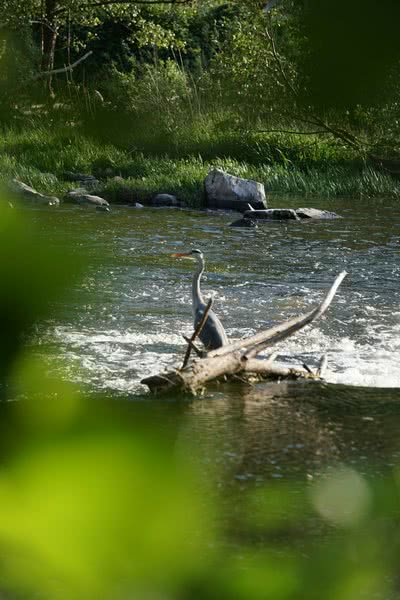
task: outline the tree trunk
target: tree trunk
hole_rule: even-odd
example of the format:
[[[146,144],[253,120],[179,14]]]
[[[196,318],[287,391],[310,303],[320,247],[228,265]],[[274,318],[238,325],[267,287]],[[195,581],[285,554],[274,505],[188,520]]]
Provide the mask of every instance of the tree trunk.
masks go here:
[[[55,52],[58,34],[57,12],[58,6],[58,0],[45,0],[43,20],[45,24],[43,35],[42,71],[52,71],[54,68],[55,56]],[[46,80],[46,85],[51,93],[53,94],[52,85],[52,78],[51,76]]]

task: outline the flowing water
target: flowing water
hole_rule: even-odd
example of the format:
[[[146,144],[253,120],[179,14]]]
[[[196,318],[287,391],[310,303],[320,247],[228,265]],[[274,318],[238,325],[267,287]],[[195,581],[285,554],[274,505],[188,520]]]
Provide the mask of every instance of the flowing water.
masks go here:
[[[230,482],[257,481],[308,476],[335,462],[347,462],[363,472],[367,467],[381,472],[400,459],[399,427],[400,423],[400,245],[400,205],[393,200],[301,199],[292,198],[271,198],[271,206],[312,206],[333,210],[342,215],[343,219],[316,222],[270,222],[248,230],[227,227],[237,216],[229,213],[115,207],[110,215],[72,207],[53,211],[36,211],[32,213],[53,244],[67,233],[70,245],[82,251],[87,260],[87,271],[64,310],[62,320],[44,325],[39,332],[42,345],[47,351],[50,368],[57,373],[61,348],[63,374],[93,390],[140,400],[146,392],[139,380],[181,360],[185,347],[182,334],[192,332],[190,287],[193,263],[170,258],[170,254],[198,247],[206,254],[207,270],[202,283],[204,296],[214,296],[214,307],[231,338],[238,338],[306,311],[319,302],[337,274],[344,269],[349,272],[325,317],[278,347],[279,361],[316,366],[322,354],[328,353],[329,363],[325,384],[261,384],[251,388],[241,383],[213,388],[205,397],[186,401],[181,437],[196,438],[209,460],[218,464]]]

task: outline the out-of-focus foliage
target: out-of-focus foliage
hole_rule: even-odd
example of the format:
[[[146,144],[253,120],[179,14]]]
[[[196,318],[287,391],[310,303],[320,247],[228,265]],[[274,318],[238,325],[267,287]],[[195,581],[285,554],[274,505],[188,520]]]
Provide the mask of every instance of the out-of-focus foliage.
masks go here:
[[[44,360],[33,357],[32,328],[38,319],[54,315],[54,304],[77,275],[79,264],[76,257],[59,238],[55,244],[47,244],[40,229],[36,229],[19,208],[11,208],[3,196],[0,207],[1,249],[0,255],[2,332],[0,385],[2,393],[0,492],[2,511],[0,519],[0,587],[2,591],[43,598],[115,598],[132,594],[136,597],[166,594],[173,597],[192,579],[201,575],[209,560],[207,545],[213,542],[213,510],[208,506],[204,486],[198,494],[199,479],[187,460],[174,449],[174,426],[161,428],[148,417],[157,409],[156,403],[148,410],[140,406],[106,404],[104,399],[85,400],[77,388],[48,374]]]
[[[1,250],[0,273],[0,318],[1,324],[0,359],[0,379],[7,373],[21,346],[21,342],[37,319],[48,313],[50,301],[54,300],[62,291],[67,282],[72,281],[72,276],[79,268],[78,264],[74,265],[59,249],[49,253],[46,244],[42,242],[27,220],[22,219],[16,211],[9,208],[3,198],[0,207],[0,246]],[[63,269],[58,268],[62,259]]]
[[[208,561],[205,542],[212,542],[211,511],[206,512],[205,498],[195,493],[195,476],[182,461],[175,459],[172,442],[136,412],[135,416],[102,405],[101,398],[89,406],[67,385],[58,385],[41,376],[43,366],[27,362],[19,366],[14,375],[16,388],[27,393],[15,411],[12,427],[20,431],[19,443],[0,472],[0,496],[2,507],[0,522],[0,544],[3,556],[0,568],[3,587],[45,598],[114,598],[133,593],[135,597],[165,594],[174,597],[187,581],[200,575]]]
[[[398,74],[400,54],[400,43],[397,26],[400,16],[400,5],[390,0],[384,0],[377,5],[373,0],[354,0],[350,2],[342,3],[331,0],[310,0],[304,12],[301,24],[308,41],[308,53],[306,67],[311,82],[308,93],[313,102],[317,102],[323,105],[345,107],[361,104],[366,105],[380,104],[394,93],[398,93],[398,83],[390,80]]]

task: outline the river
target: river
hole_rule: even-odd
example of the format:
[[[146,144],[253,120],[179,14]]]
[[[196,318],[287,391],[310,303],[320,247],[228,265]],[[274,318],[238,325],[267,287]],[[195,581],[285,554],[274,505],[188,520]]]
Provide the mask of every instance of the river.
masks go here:
[[[37,210],[30,213],[53,244],[66,235],[70,245],[85,256],[88,269],[63,307],[62,319],[41,325],[38,335],[51,370],[83,385],[88,390],[136,400],[151,399],[139,380],[181,360],[185,346],[181,334],[192,332],[190,285],[193,264],[169,256],[197,246],[207,258],[207,270],[202,284],[205,297],[214,295],[214,307],[231,338],[238,338],[303,312],[319,302],[339,272],[344,269],[349,272],[325,317],[278,347],[279,361],[315,366],[323,353],[328,353],[329,366],[324,384],[261,384],[252,388],[242,384],[216,387],[204,397],[186,401],[182,436],[195,437],[211,461],[216,461],[229,481],[238,482],[312,476],[327,466],[344,462],[363,472],[367,467],[382,472],[400,458],[400,393],[400,264],[399,259],[400,205],[392,200],[274,198],[269,201],[272,206],[312,206],[336,211],[344,218],[330,221],[270,222],[248,230],[227,227],[236,215],[222,212],[115,207],[109,215],[79,208],[63,207],[54,211]]]

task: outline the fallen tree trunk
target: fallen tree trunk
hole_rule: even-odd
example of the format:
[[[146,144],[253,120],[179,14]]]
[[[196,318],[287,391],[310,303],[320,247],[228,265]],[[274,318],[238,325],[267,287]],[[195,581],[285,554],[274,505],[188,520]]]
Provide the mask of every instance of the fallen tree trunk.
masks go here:
[[[336,279],[322,303],[307,313],[289,320],[277,326],[262,331],[257,334],[209,352],[204,358],[197,359],[180,369],[176,369],[143,379],[142,383],[148,386],[152,392],[157,393],[177,390],[188,391],[194,393],[211,381],[232,376],[260,376],[264,378],[295,378],[316,379],[321,378],[326,366],[326,359],[321,360],[321,366],[315,374],[308,369],[296,369],[289,367],[281,367],[273,364],[274,359],[264,360],[256,358],[258,354],[267,348],[289,337],[325,313],[331,303],[338,288],[347,273],[343,271]],[[195,342],[192,335],[191,343]]]

